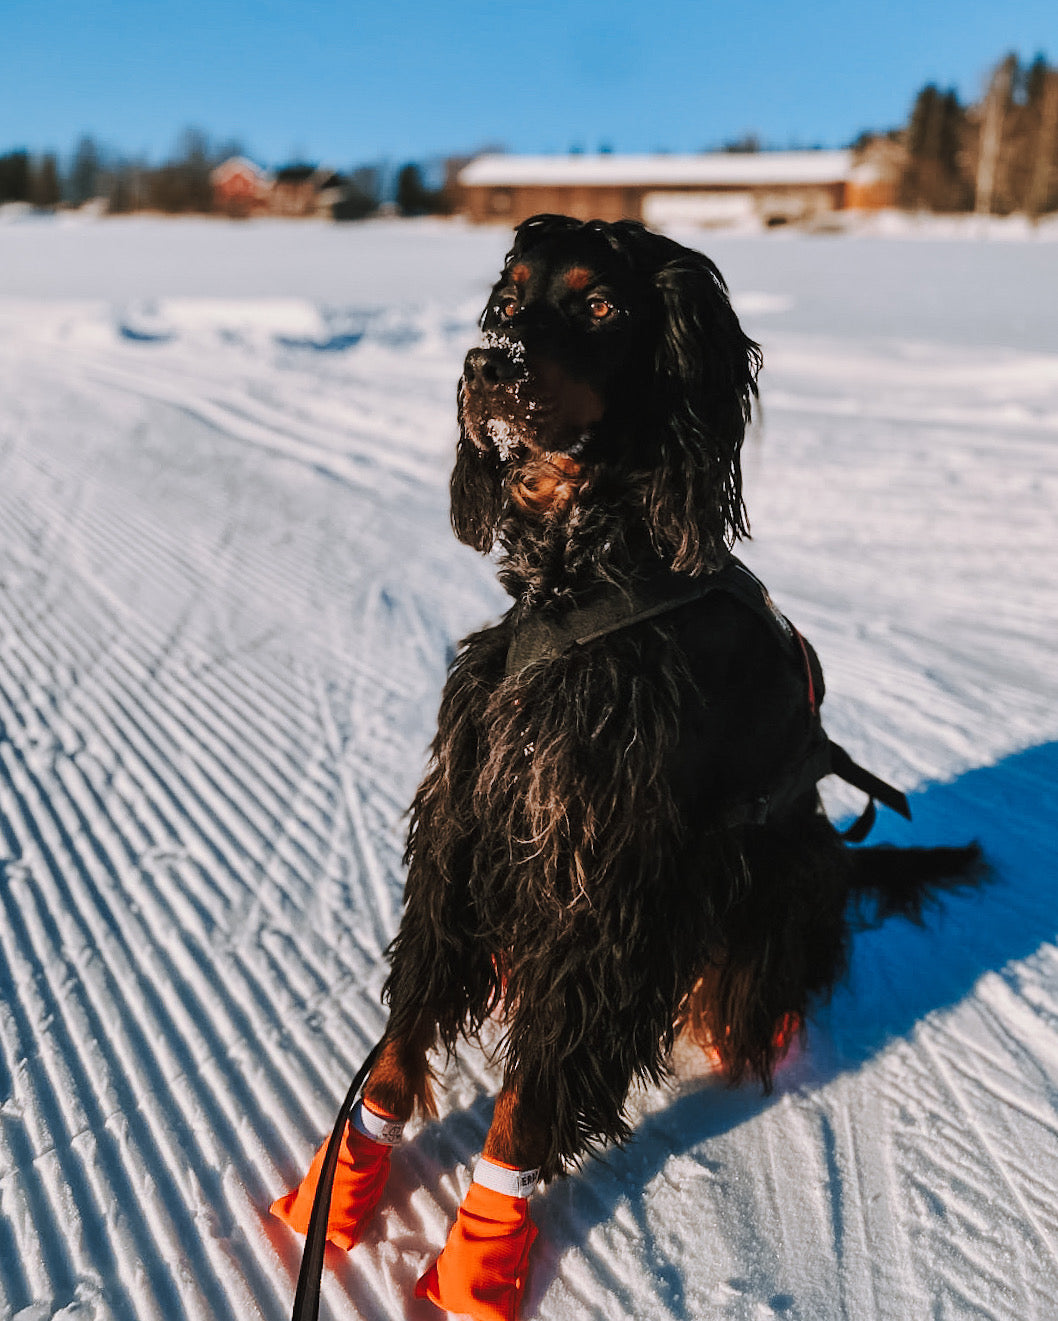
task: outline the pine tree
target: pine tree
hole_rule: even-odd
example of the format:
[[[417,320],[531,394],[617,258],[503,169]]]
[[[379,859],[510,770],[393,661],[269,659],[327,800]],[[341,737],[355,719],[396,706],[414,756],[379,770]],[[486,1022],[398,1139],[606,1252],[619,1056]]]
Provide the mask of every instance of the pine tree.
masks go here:
[[[907,134],[908,161],[901,184],[900,193],[902,204],[909,207],[923,207],[937,211],[963,210],[969,203],[969,184],[962,168],[962,158],[967,125],[965,112],[954,89],[942,92],[933,84],[927,84],[918,94],[912,112]]]
[[[1042,214],[1058,209],[1058,69],[1050,69],[1044,64],[1041,75],[1030,91],[1033,101],[1039,104],[1035,135],[1031,175],[1026,200],[1025,210],[1034,220]],[[1040,56],[1032,70],[1038,69]]]
[[[31,168],[30,181],[30,199],[36,207],[47,210],[54,209],[61,200],[61,190],[55,154],[48,153],[34,162]]]
[[[102,163],[101,154],[94,140],[86,134],[80,139],[76,148],[67,181],[67,198],[73,205],[78,206],[100,195],[102,180]]]
[[[213,193],[210,175],[213,164],[207,134],[200,129],[189,126],[181,135],[176,163],[180,179],[182,196],[181,210],[196,212],[210,212],[213,208]]]
[[[409,216],[418,216],[428,213],[430,209],[430,193],[424,183],[420,166],[409,162],[400,169],[397,182],[396,203],[402,215]]]
[[[1024,90],[1024,99],[1027,105],[1038,110],[1042,103],[1049,69],[1048,61],[1042,52],[1037,54],[1031,64],[1022,71],[1021,80]]]
[[[213,163],[207,135],[200,129],[191,127],[183,130],[173,154],[165,164],[148,172],[145,178],[148,205],[153,209],[168,213],[209,212],[213,210],[213,191],[210,176]]]
[[[24,150],[15,150],[0,156],[0,202],[25,202],[30,200],[30,173],[28,153]]]

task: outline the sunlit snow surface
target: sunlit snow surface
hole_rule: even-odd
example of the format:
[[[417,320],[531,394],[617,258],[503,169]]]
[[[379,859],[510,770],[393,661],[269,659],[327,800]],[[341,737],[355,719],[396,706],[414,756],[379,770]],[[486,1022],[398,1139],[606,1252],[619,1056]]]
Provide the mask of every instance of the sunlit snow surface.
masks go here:
[[[447,660],[460,636],[504,607],[489,564],[454,542],[445,508],[457,376],[508,236],[446,225],[239,225],[145,221],[0,226],[0,1317],[31,1321],[277,1321],[288,1316],[301,1242],[266,1214],[328,1130],[350,1075],[381,1028],[382,956],[400,914],[402,815],[421,772]],[[540,1233],[525,1314],[554,1321],[594,1318],[1053,1319],[1058,1303],[1058,887],[1054,860],[1058,766],[1058,243],[774,236],[705,238],[765,356],[762,429],[746,446],[747,497],[755,536],[742,553],[823,656],[828,727],[860,761],[912,791],[913,826],[883,821],[879,837],[919,843],[980,837],[999,873],[986,892],[946,900],[920,929],[896,922],[856,938],[850,974],[769,1097],[723,1089],[688,1053],[671,1087],[636,1095],[637,1141],[535,1198]],[[373,1228],[353,1254],[329,1254],[323,1314],[342,1320],[439,1316],[411,1297],[415,1278],[441,1246],[486,1131],[498,1068],[470,1049],[446,1075],[439,1121],[410,1130]],[[832,812],[847,815],[856,795],[832,792]]]

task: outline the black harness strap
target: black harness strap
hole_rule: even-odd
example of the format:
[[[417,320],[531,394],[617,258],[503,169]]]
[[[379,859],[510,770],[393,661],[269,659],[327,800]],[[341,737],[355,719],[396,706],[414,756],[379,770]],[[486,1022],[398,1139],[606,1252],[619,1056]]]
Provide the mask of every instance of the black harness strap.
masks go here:
[[[516,619],[516,630],[508,651],[505,676],[512,677],[536,661],[556,659],[575,646],[583,646],[611,633],[660,615],[697,600],[721,586],[716,580],[726,569],[691,581],[670,575],[623,587],[613,587],[587,604],[558,613],[529,612]]]
[[[909,821],[912,817],[907,798],[904,794],[853,761],[843,748],[831,741],[830,746],[830,771],[868,795],[867,804],[859,818],[843,832],[843,838],[852,843],[859,843],[865,838],[873,826],[876,816],[875,799]]]
[[[799,635],[772,602],[760,580],[733,555],[720,569],[693,579],[666,571],[623,586],[610,585],[584,604],[563,610],[533,610],[515,614],[515,631],[507,654],[505,674],[509,679],[537,661],[555,659],[577,646],[587,645],[604,636],[671,611],[721,590],[737,597],[752,610],[761,615],[789,641]]]
[[[505,675],[510,679],[538,661],[557,659],[577,646],[583,646],[624,628],[663,615],[721,589],[738,598],[777,631],[788,645],[796,647],[804,663],[808,703],[816,723],[809,749],[769,794],[732,805],[723,815],[724,826],[760,824],[779,816],[828,774],[834,774],[869,795],[863,813],[843,833],[843,838],[857,844],[867,836],[876,818],[875,799],[910,820],[910,809],[905,795],[853,761],[843,748],[829,740],[819,720],[817,694],[819,684],[810,647],[772,601],[761,581],[733,555],[718,571],[693,579],[667,572],[622,587],[610,586],[585,604],[562,611],[529,611],[515,617],[515,631],[507,653]]]

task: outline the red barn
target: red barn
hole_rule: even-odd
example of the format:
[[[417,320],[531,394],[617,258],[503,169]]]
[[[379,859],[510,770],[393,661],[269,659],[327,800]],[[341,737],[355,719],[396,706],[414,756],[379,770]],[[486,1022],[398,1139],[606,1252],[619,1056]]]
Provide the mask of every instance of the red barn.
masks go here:
[[[874,163],[858,164],[852,151],[747,152],[693,155],[572,155],[552,157],[488,155],[473,160],[457,175],[463,210],[474,222],[514,224],[537,212],[559,212],[585,219],[617,220],[623,217],[638,219],[656,227],[678,224],[702,225],[820,223],[848,206],[875,207],[892,204],[891,189],[882,188]]]
[[[214,169],[211,174],[215,210],[231,216],[243,217],[268,211],[271,185],[270,177],[250,160],[239,156],[230,158]]]

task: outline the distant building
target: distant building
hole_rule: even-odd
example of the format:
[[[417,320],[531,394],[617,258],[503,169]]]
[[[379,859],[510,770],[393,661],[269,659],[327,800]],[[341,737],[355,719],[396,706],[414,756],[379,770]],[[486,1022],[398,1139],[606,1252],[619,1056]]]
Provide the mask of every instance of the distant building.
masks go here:
[[[270,175],[245,158],[237,156],[228,159],[214,169],[210,175],[215,211],[232,216],[273,215],[296,217],[331,216],[335,206],[345,199],[349,189],[349,181],[328,168],[305,164],[287,166]]]
[[[866,137],[862,145],[855,153],[855,164],[850,172],[846,194],[846,207],[857,210],[875,210],[898,206],[901,182],[908,163],[908,154],[903,135],[879,135]]]
[[[555,212],[583,219],[639,219],[650,225],[724,225],[755,219],[767,225],[815,221],[850,206],[876,207],[895,204],[895,191],[870,162],[858,162],[852,151],[761,152],[686,155],[596,155],[538,156],[484,155],[464,167],[458,175],[460,208],[475,222],[515,224],[537,212]]]
[[[210,176],[213,191],[214,209],[223,214],[240,217],[268,212],[271,177],[249,160],[239,155],[228,159],[214,169]]]
[[[344,197],[347,185],[345,180],[334,171],[326,167],[303,164],[286,166],[276,171],[270,197],[269,209],[272,214],[297,217],[330,216],[333,206]]]

